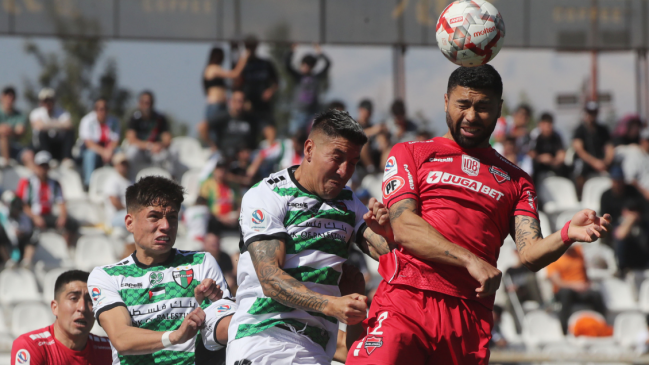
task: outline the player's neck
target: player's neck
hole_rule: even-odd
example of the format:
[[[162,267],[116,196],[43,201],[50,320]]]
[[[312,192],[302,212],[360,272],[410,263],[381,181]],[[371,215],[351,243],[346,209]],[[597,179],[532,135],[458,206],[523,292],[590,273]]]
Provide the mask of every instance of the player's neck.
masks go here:
[[[75,351],[82,351],[85,347],[87,343],[88,339],[88,335],[71,336],[61,328],[58,320],[54,322],[54,337],[61,343],[68,348]]]
[[[312,181],[308,178],[313,175],[308,173],[305,169],[304,165],[302,163],[294,172],[294,176],[296,181],[305,189],[312,193],[315,191],[312,186]]]
[[[156,264],[160,264],[166,262],[169,258],[172,252],[172,250],[162,254],[152,255],[148,253],[141,247],[137,247],[137,243],[136,245],[137,249],[136,250],[135,255],[139,263],[147,266],[151,266]]]

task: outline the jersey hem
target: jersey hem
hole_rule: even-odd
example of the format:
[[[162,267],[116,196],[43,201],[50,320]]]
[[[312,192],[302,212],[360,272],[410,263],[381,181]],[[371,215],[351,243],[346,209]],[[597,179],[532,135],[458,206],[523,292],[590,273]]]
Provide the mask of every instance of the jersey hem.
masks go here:
[[[252,243],[257,241],[266,240],[279,239],[288,240],[290,236],[287,233],[283,232],[280,232],[276,233],[267,235],[265,234],[260,235],[256,235],[250,238],[244,242],[244,249],[247,251],[248,246]]]
[[[386,207],[390,208],[391,206],[399,201],[404,200],[402,199],[397,199],[399,200],[396,199],[405,195],[412,195],[416,197],[415,201],[416,200],[419,204],[420,198],[416,193],[412,192],[404,192],[388,200],[387,204],[386,202]]]
[[[95,317],[99,325],[101,326],[100,322],[99,317],[100,314],[106,311],[117,307],[122,306],[128,310],[128,308],[125,304],[121,302],[117,302],[106,306],[99,309],[97,311],[95,314]]]

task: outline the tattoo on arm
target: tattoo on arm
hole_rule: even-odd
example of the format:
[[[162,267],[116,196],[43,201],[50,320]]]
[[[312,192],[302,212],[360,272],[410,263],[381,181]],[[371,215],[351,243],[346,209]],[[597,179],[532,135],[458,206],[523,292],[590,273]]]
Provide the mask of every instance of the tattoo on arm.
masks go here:
[[[363,252],[371,257],[378,262],[380,256],[390,252],[392,248],[384,237],[378,234],[374,233],[371,229],[367,228],[364,232],[365,244],[358,245]]]
[[[458,259],[459,258],[454,255],[449,252],[451,251],[446,250],[445,253],[446,256],[454,259]]]
[[[299,281],[289,275],[279,267],[278,256],[281,252],[282,242],[276,239],[272,240],[253,242],[248,248],[251,258],[264,292],[268,296],[287,306],[298,309],[322,312],[328,303],[328,300],[321,295],[309,290]]]
[[[518,251],[520,252],[530,243],[539,239],[543,239],[542,235],[539,222],[538,220],[527,216],[518,215],[514,217],[514,225],[512,230],[511,230],[514,235],[514,239],[516,243]]]
[[[411,211],[418,215],[418,205],[415,199],[405,199],[398,202],[393,205],[389,209],[389,217],[391,222],[397,219],[402,215],[404,211]]]

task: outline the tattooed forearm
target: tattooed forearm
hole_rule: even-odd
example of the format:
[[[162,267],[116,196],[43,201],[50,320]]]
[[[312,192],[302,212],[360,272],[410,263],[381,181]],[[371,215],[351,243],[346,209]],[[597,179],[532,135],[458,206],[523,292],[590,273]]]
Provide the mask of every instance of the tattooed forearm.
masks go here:
[[[285,305],[298,309],[308,310],[322,312],[328,303],[328,300],[323,296],[309,290],[300,282],[288,274],[280,268],[278,259],[283,253],[283,244],[278,240],[253,242],[248,248],[262,288],[265,295],[272,298]]]
[[[411,211],[418,215],[418,207],[417,202],[413,199],[405,199],[398,202],[393,205],[393,206],[389,208],[389,217],[391,221],[398,219],[402,215],[404,211]]]
[[[359,247],[363,252],[371,257],[378,262],[380,256],[390,252],[392,248],[386,239],[382,236],[373,232],[371,229],[367,228],[364,232],[364,236],[365,240],[364,244],[359,245]]]
[[[541,233],[539,221],[533,218],[519,215],[514,217],[514,226],[511,233],[514,233],[514,239],[516,243],[518,251],[521,252],[529,243],[543,238]]]
[[[446,250],[445,253],[446,256],[454,259],[458,259],[458,257],[450,253],[450,251]]]

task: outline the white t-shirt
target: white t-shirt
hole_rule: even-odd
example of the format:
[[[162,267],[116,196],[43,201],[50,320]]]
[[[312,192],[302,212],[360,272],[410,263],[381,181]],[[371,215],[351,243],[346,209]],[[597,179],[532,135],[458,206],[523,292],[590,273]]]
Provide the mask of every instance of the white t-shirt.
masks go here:
[[[81,119],[79,129],[79,139],[84,140],[90,140],[96,143],[100,141],[102,132],[101,130],[101,126],[97,118],[96,112],[92,111]],[[107,116],[106,124],[110,130],[108,136],[110,140],[119,142],[120,135],[119,134],[119,124],[115,117]]]
[[[187,236],[193,239],[203,239],[207,232],[208,223],[211,213],[208,206],[203,205],[195,205],[186,209],[183,214],[183,221],[187,228]]]
[[[110,220],[116,212],[115,208],[110,200],[110,197],[118,197],[123,206],[126,206],[126,189],[133,184],[132,182],[118,173],[116,171],[106,179],[104,187],[103,193],[106,198],[105,207],[106,213],[106,217]]]
[[[34,128],[34,122],[39,120],[45,124],[48,124],[61,122],[70,121],[71,118],[70,113],[58,107],[55,107],[51,116],[50,116],[45,107],[38,107],[31,112],[29,118],[32,128]]]
[[[624,156],[622,163],[622,167],[626,182],[631,184],[634,180],[638,182],[639,186],[646,190],[649,190],[649,156],[639,145],[630,145],[625,149]]]

